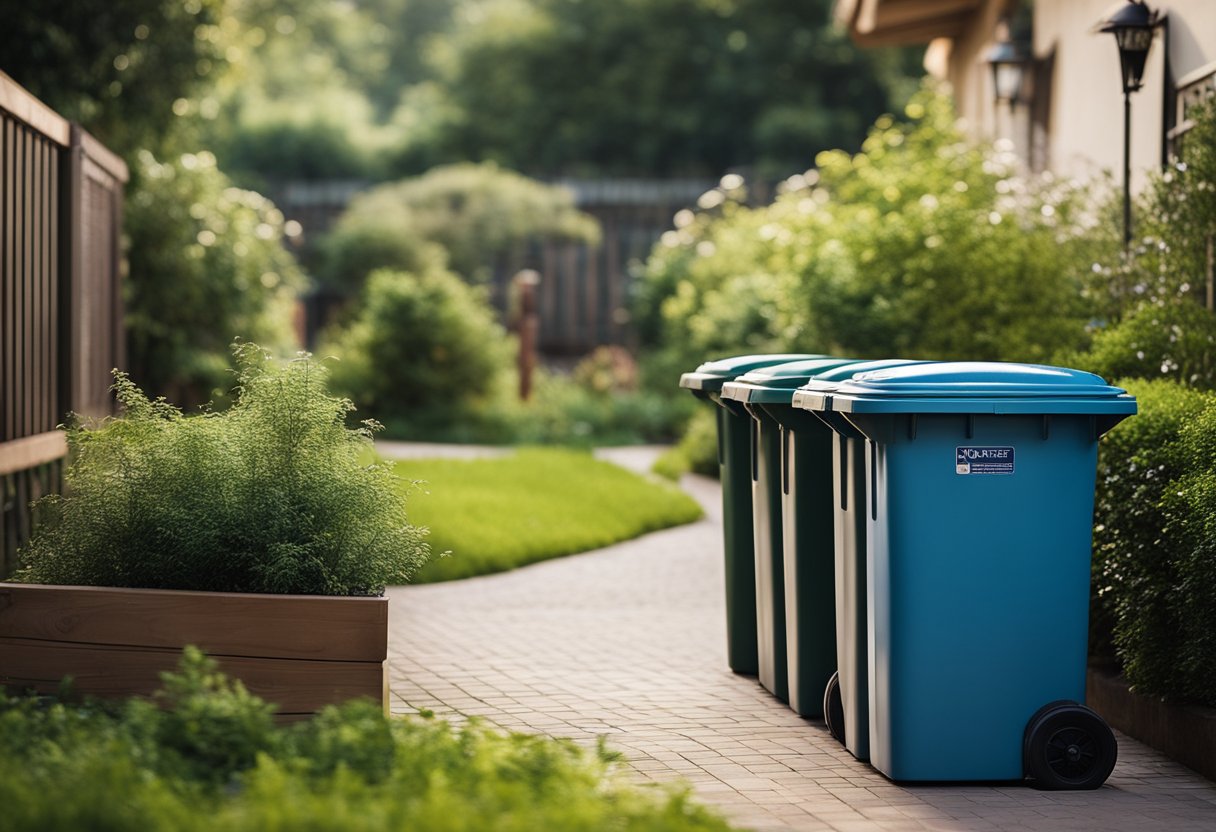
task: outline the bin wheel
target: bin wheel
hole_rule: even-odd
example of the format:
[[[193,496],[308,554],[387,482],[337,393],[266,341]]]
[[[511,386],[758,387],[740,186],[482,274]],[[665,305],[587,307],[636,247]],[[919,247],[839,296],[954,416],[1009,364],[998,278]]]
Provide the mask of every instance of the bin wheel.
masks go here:
[[[825,689],[823,709],[825,722],[832,737],[842,744],[846,742],[845,731],[845,722],[842,697],[839,680],[839,671],[833,673]]]
[[[1089,708],[1071,701],[1062,700],[1043,706],[1028,722],[1024,736],[1024,773],[1040,788],[1047,790],[1082,790],[1099,788],[1111,774],[1117,758],[1117,743],[1112,731],[1102,718]]]

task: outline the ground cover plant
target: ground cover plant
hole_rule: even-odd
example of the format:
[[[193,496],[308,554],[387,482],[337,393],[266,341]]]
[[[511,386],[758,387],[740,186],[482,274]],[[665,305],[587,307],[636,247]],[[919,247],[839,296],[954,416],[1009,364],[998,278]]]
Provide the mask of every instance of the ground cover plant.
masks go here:
[[[502,571],[533,562],[605,546],[651,531],[697,520],[702,511],[692,499],[670,484],[646,479],[577,450],[533,448],[497,458],[470,460],[435,459],[399,461],[396,468],[404,483],[423,480],[425,492],[412,496],[412,517],[431,528],[431,544],[436,551],[451,551],[450,556],[437,558],[419,571],[416,582],[440,581]]]
[[[218,673],[211,660],[189,647],[177,673],[166,674],[157,701],[68,704],[7,695],[0,688],[0,803],[4,808],[3,828],[26,830],[103,829],[113,832],[188,832],[210,830],[303,830],[349,832],[395,830],[654,830],[658,832],[727,831],[729,825],[678,791],[628,784],[614,754],[603,748],[584,750],[570,742],[520,734],[504,734],[473,722],[460,729],[426,717],[389,719],[375,703],[358,701],[327,709],[313,720],[277,727],[269,717],[274,708]]]
[[[67,430],[71,457],[64,495],[45,498],[38,507],[46,519],[19,554],[22,567],[14,579],[24,582],[190,590],[372,596],[409,578],[429,555],[424,531],[407,521],[405,499],[410,486],[398,484],[388,464],[366,462],[374,424],[351,430],[344,424],[352,404],[327,393],[325,367],[307,355],[281,365],[255,345],[241,344],[235,350],[239,370],[235,404],[225,412],[186,416],[162,399],[150,400],[123,373],[116,374],[115,390],[123,415],[94,426],[74,422]]]

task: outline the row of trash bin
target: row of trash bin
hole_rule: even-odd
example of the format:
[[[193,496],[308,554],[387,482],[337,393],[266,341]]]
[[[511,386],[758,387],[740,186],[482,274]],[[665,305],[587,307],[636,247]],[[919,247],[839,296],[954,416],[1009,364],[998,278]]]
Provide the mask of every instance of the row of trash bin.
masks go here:
[[[1104,783],[1114,767],[1118,747],[1110,727],[1084,703],[1093,500],[1098,438],[1136,410],[1135,398],[1088,372],[1049,366],[986,362],[863,361],[819,355],[747,355],[706,363],[681,378],[681,386],[716,404],[722,487],[729,665],[737,673],[758,675],[760,684],[804,717],[821,719],[854,756],[896,781],[997,781],[1029,779],[1043,789],[1092,789]]]

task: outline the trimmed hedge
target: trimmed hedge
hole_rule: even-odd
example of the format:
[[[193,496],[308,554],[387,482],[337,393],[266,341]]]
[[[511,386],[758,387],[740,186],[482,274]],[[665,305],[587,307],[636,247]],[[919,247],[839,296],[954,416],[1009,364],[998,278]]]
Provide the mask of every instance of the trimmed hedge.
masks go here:
[[[1122,662],[1125,674],[1139,691],[1216,705],[1216,615],[1209,609],[1216,594],[1216,559],[1211,539],[1216,526],[1216,397],[1166,380],[1148,381],[1118,381],[1138,398],[1140,414],[1122,423],[1104,439],[1100,451],[1096,499],[1090,653],[1100,656],[1116,655]]]

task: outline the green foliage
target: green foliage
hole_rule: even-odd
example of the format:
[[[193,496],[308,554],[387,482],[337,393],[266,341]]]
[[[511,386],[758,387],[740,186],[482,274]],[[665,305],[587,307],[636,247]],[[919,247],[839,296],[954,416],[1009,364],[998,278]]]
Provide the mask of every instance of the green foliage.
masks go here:
[[[334,388],[350,396],[361,410],[398,424],[443,424],[464,419],[485,406],[503,383],[510,361],[510,342],[480,292],[449,272],[435,268],[416,274],[386,270],[373,272],[366,285],[357,315],[349,326],[332,334],[323,350],[340,358],[333,371]]]
[[[292,256],[283,246],[285,222],[281,213],[260,195],[232,187],[209,153],[185,154],[163,163],[144,150],[138,157],[139,187],[126,204],[126,226],[129,237],[129,278],[126,282],[126,318],[131,368],[149,390],[189,406],[204,403],[221,393],[228,379],[228,345],[235,336],[257,341],[281,353],[291,350],[294,339],[290,326],[293,298],[304,280]]]
[[[507,570],[538,561],[601,547],[646,533],[697,519],[702,513],[694,501],[674,486],[641,477],[582,452],[565,449],[526,449],[508,456],[475,460],[412,460],[397,462],[397,469],[412,480],[426,481],[428,493],[414,498],[414,515],[431,527],[433,547],[451,551],[451,556],[435,559],[418,573],[418,582],[440,581]]]
[[[714,408],[700,407],[695,413],[678,443],[662,455],[656,462],[653,469],[655,473],[676,481],[685,473],[690,472],[717,479],[720,475],[718,456],[718,429]]]
[[[738,182],[728,182],[701,200],[702,214],[679,214],[647,265],[639,306],[660,310],[660,320],[643,312],[643,336],[658,349],[668,379],[713,355],[772,350],[797,350],[879,357],[1045,361],[1061,350],[1082,346],[1086,313],[1081,301],[1081,279],[1103,244],[1090,234],[1098,219],[1086,210],[1087,193],[1076,185],[1050,179],[1022,180],[1012,174],[1012,154],[967,143],[958,129],[949,100],[929,86],[912,99],[903,122],[880,117],[857,155],[836,151],[818,154],[818,170],[787,179],[783,193],[772,205],[750,210],[737,203]]]
[[[1082,353],[1059,356],[1059,363],[1086,369],[1108,378],[1124,377],[1145,379],[1166,378],[1200,389],[1216,389],[1216,316],[1190,298],[1177,298],[1158,304],[1145,304],[1129,314],[1118,323],[1095,332],[1089,349]]]
[[[1216,704],[1211,680],[1216,679],[1216,645],[1212,637],[1211,593],[1216,586],[1216,562],[1209,545],[1216,527],[1216,448],[1212,440],[1216,426],[1216,397],[1167,380],[1143,381],[1119,382],[1137,397],[1140,413],[1114,429],[1101,443],[1095,506],[1094,560],[1091,649],[1100,656],[1114,648],[1134,686],[1146,692]]]
[[[25,582],[224,591],[347,595],[377,594],[389,583],[404,583],[428,555],[424,532],[405,521],[405,496],[386,464],[365,465],[360,457],[370,445],[371,425],[354,431],[343,426],[351,403],[326,394],[326,370],[306,355],[280,367],[256,346],[242,345],[235,350],[240,372],[235,405],[225,412],[186,417],[162,399],[150,400],[122,373],[116,373],[115,391],[125,414],[94,429],[76,423],[67,430],[72,461],[67,472],[65,494],[44,500],[49,517],[20,554],[23,565],[16,578]]]
[[[1150,185],[1135,212],[1139,235],[1127,257],[1101,259],[1095,262],[1087,283],[1087,295],[1102,326],[1095,334],[1090,351],[1069,360],[1112,374],[1148,379],[1166,377],[1203,389],[1216,389],[1216,371],[1212,348],[1216,334],[1216,316],[1202,307],[1206,299],[1208,247],[1216,242],[1216,103],[1207,102],[1194,110],[1195,126],[1185,136],[1180,157],[1163,173],[1153,173]]]
[[[284,728],[233,726],[229,704],[236,685],[214,676],[205,659],[193,651],[178,672],[163,677],[178,693],[163,710],[135,700],[115,706],[49,704],[0,694],[0,798],[5,808],[6,829],[102,829],[120,832],[202,832],[215,829],[256,832],[269,829],[371,832],[384,829],[467,830],[477,829],[650,830],[657,832],[726,832],[730,828],[714,814],[690,802],[684,791],[642,788],[628,782],[611,751],[584,751],[570,742],[518,734],[501,734],[473,721],[462,729],[420,718],[388,719],[373,702],[354,702],[330,708],[314,719]],[[176,742],[182,696],[194,710],[189,722],[207,742],[201,759],[193,742]],[[215,759],[212,742],[234,749],[234,758]],[[270,707],[250,696],[248,714],[263,712]]]
[[[596,243],[599,237],[598,223],[575,209],[570,192],[543,184],[489,164],[440,167],[420,177],[378,187],[356,197],[325,242],[321,277],[333,286],[358,288],[371,270],[379,267],[418,272],[443,263],[468,281],[485,282],[497,267],[513,270],[523,266],[529,244],[543,240]]]
[[[225,14],[226,0],[122,0],[41,0],[37,3],[8,3],[4,10],[4,26],[0,28],[0,48],[4,71],[64,117],[79,122],[109,147],[128,159],[140,148],[162,151],[174,130],[174,103],[205,91],[226,66],[227,56],[219,25]]]
[[[250,768],[255,764],[257,754],[269,747],[272,739],[274,706],[249,693],[242,683],[219,672],[216,661],[207,657],[196,647],[188,646],[184,651],[177,673],[162,673],[162,689],[157,695],[167,711],[156,721],[156,738],[161,749],[174,752],[191,771],[191,779],[227,782],[233,774]]]
[[[446,149],[461,158],[489,159],[533,173],[619,175],[717,175],[735,165],[757,165],[766,177],[800,169],[815,152],[834,146],[854,146],[866,122],[886,109],[901,92],[899,79],[917,72],[911,54],[859,50],[831,23],[829,1],[748,0],[727,4],[705,0],[629,0],[615,3],[569,2],[562,0],[501,0],[476,6],[435,49],[440,84],[453,106],[441,131]]]

